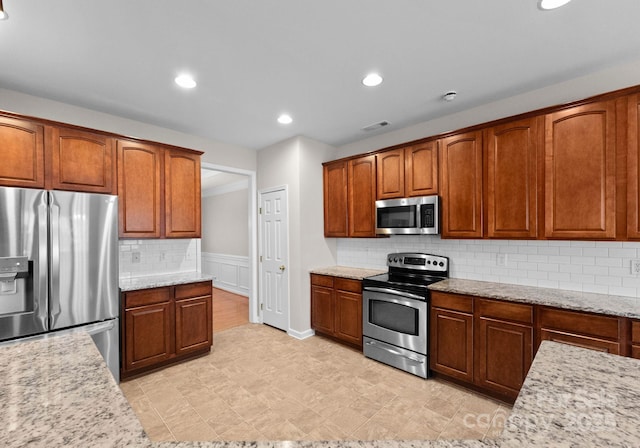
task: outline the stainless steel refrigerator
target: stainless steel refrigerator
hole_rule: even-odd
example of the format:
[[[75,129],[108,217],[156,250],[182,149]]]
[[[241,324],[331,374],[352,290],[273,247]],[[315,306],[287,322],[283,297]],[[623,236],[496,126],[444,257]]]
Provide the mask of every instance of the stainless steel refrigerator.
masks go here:
[[[90,333],[117,382],[119,381],[119,333],[118,246],[118,211],[117,196],[97,194],[0,187],[0,341],[20,341],[27,337],[46,337],[54,332],[86,331]]]

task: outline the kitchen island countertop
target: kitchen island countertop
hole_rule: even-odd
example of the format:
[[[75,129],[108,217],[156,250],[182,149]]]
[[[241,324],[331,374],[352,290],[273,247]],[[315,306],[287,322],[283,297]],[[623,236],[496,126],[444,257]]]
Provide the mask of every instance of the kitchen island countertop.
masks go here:
[[[212,280],[213,276],[208,274],[204,274],[200,272],[184,272],[182,273],[144,276],[119,279],[119,287],[123,292],[175,285],[192,283],[204,281]]]
[[[555,307],[564,309],[640,319],[640,300],[635,298],[557,289],[527,286],[461,279],[450,278],[429,285],[430,290],[435,291],[476,296],[508,301]]]
[[[0,400],[3,404],[0,408],[0,447],[152,447],[156,448],[223,447],[253,447],[304,448],[315,446],[329,448],[360,447],[387,448],[441,447],[597,446],[628,447],[640,446],[640,406],[640,360],[636,360],[546,341],[540,347],[501,437],[495,440],[324,442],[150,442],[125,398],[111,376],[89,335],[82,333],[0,347]]]

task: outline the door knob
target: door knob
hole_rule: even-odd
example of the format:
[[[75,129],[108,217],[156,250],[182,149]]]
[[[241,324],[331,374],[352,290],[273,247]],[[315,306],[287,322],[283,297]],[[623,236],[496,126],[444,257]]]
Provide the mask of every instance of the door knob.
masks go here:
[[[280,271],[284,272],[285,271],[285,267],[286,266],[282,265],[279,267]]]

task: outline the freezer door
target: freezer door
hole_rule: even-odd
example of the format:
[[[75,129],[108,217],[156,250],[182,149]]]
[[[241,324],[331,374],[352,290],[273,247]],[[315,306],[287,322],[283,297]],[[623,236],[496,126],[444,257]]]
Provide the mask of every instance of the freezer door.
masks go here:
[[[49,301],[50,313],[50,326],[52,330],[115,318],[119,315],[118,264],[118,243],[117,196],[95,194],[55,191],[50,193],[50,297]]]
[[[44,332],[48,330],[47,269],[47,193],[41,190],[0,187],[0,341]]]

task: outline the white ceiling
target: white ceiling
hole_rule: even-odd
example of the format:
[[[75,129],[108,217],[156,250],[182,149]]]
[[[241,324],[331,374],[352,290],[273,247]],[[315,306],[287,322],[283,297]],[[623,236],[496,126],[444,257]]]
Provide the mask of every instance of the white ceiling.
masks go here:
[[[373,135],[360,128],[386,119],[391,125],[376,132],[389,131],[638,59],[640,55],[640,0],[575,0],[559,10],[543,12],[537,8],[537,0],[225,0],[137,0],[93,1],[67,0],[3,0],[10,19],[0,23],[0,87],[48,98],[257,150],[294,135],[303,135],[337,146]],[[184,92],[172,82],[181,71],[193,72],[199,87]],[[383,85],[367,89],[359,82],[366,73],[376,70],[384,76]],[[281,112],[291,113],[294,123],[285,127],[275,121]],[[460,93],[453,103],[442,102],[441,95],[452,88]]]

